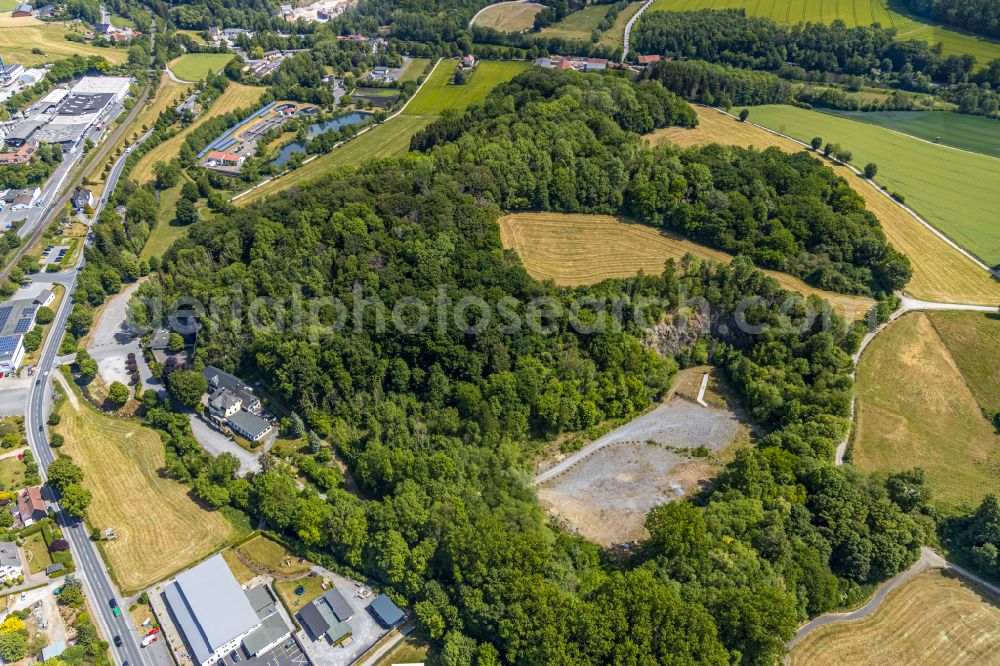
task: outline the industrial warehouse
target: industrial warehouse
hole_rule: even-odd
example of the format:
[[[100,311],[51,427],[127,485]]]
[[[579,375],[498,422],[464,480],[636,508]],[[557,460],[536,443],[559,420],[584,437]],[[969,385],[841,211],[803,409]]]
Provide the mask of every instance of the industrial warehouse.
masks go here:
[[[54,89],[30,109],[25,118],[12,129],[5,139],[8,150],[44,143],[60,145],[65,153],[77,147],[92,129],[101,129],[106,121],[107,112],[123,102],[132,83],[132,79],[127,77],[109,77],[88,76],[82,78],[70,89]]]

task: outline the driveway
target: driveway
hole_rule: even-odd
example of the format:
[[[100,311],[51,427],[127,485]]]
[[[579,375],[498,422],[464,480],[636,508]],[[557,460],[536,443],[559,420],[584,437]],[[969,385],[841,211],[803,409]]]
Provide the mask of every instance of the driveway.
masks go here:
[[[125,327],[130,299],[140,285],[140,281],[130,285],[112,298],[102,307],[89,338],[87,349],[98,365],[99,374],[106,383],[117,381],[127,385],[130,380],[126,365],[128,353],[135,353],[142,386],[138,391],[152,388],[162,395],[166,392],[163,383],[153,380],[148,366],[143,358],[141,340],[132,336]]]
[[[263,445],[257,453],[246,450],[197,414],[190,414],[191,427],[195,438],[206,451],[213,456],[217,456],[223,453],[232,453],[240,462],[239,475],[243,476],[250,472],[258,472],[260,468],[258,456],[269,447]]]

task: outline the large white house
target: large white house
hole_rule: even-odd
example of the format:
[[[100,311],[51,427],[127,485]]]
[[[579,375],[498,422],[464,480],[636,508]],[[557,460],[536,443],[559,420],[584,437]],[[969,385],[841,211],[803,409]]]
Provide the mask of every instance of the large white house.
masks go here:
[[[11,542],[0,542],[0,579],[7,581],[15,580],[23,574],[23,566],[17,546]]]

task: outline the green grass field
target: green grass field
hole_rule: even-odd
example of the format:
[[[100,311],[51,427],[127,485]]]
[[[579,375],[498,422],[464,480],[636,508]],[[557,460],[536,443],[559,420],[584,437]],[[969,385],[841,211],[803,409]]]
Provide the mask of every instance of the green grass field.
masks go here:
[[[783,23],[794,23],[805,21],[829,23],[838,18],[844,21],[848,26],[867,25],[877,22],[883,26],[895,28],[900,39],[924,40],[932,44],[942,42],[944,55],[969,54],[976,56],[978,65],[982,66],[992,59],[1000,57],[1000,42],[995,41],[932,24],[889,8],[889,0],[758,0],[657,0],[649,10],[683,11],[705,9],[743,8],[750,15],[764,16]]]
[[[199,81],[205,78],[209,72],[218,73],[224,69],[234,55],[227,53],[220,54],[208,53],[188,53],[170,62],[169,67],[175,76],[181,80],[193,82]]]
[[[939,140],[940,144],[1000,158],[1000,122],[989,118],[947,111],[897,111],[875,112],[823,110],[833,115],[859,121],[866,122],[898,131],[929,141]]]
[[[380,125],[292,172],[267,183],[250,193],[236,200],[236,205],[245,205],[272,196],[276,193],[294,186],[298,186],[315,179],[334,168],[347,165],[356,166],[366,159],[396,155],[408,151],[410,138],[418,131],[435,120],[436,116],[415,116],[403,114]]]
[[[459,61],[447,59],[441,61],[430,77],[405,109],[404,115],[420,116],[435,115],[449,108],[463,110],[472,104],[481,102],[496,85],[506,82],[529,67],[529,63],[520,61],[482,61],[467,85],[450,85],[448,82]]]
[[[564,19],[542,30],[541,34],[548,37],[558,37],[566,39],[575,39],[590,42],[591,34],[610,9],[609,5],[603,4],[590,6],[567,15]],[[621,45],[624,35],[625,25],[643,3],[639,1],[631,3],[619,13],[613,26],[602,35],[599,44],[615,47]]]
[[[1000,350],[1000,322],[978,313],[932,313],[914,312],[900,318],[874,339],[862,355],[857,372],[858,409],[852,462],[862,470],[885,473],[920,467],[925,470],[935,506],[947,512],[978,504],[983,495],[1000,484],[1000,437],[981,413],[977,395],[997,390],[998,378],[996,369],[987,367]]]
[[[0,12],[10,12],[17,7],[20,3],[16,0],[0,0]]]
[[[0,55],[7,63],[15,63],[30,67],[52,62],[77,54],[84,56],[101,55],[113,64],[118,65],[124,63],[127,57],[127,49],[94,46],[90,44],[69,41],[64,37],[71,32],[83,33],[83,29],[79,25],[69,29],[61,23],[45,23],[30,17],[12,17],[9,13],[0,15]],[[42,50],[41,54],[33,53],[33,49]]]
[[[876,181],[890,190],[905,194],[906,202],[936,227],[989,265],[1000,264],[1000,227],[996,223],[996,211],[1000,209],[1000,159],[961,151],[928,142],[871,124],[853,121],[832,115],[788,106],[770,105],[751,109],[750,120],[807,142],[814,136],[820,136],[826,142],[838,143],[853,153],[853,164],[860,167],[869,162],[877,163],[879,169]]]
[[[405,69],[399,79],[400,82],[415,81],[421,77],[431,60],[427,58],[414,58]]]

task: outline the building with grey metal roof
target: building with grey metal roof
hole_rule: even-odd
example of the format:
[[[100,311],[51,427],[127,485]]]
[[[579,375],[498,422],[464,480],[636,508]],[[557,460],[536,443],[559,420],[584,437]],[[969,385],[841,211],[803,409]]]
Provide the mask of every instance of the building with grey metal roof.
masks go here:
[[[206,666],[217,662],[224,656],[239,646],[243,639],[260,626],[261,622],[250,601],[229,569],[221,555],[216,555],[178,575],[174,581],[165,586],[163,595],[178,628],[183,635],[195,664]]]
[[[252,441],[257,441],[273,429],[273,427],[269,421],[255,414],[245,411],[237,411],[229,416],[227,422],[231,429]]]
[[[394,626],[402,620],[404,615],[401,609],[385,594],[381,594],[373,600],[369,606],[369,610],[384,627],[389,628]]]
[[[23,567],[19,551],[15,543],[9,542],[0,542],[0,578],[7,580],[15,579],[23,574]]]
[[[260,625],[246,636],[243,641],[243,647],[249,657],[253,657],[266,652],[291,635],[291,629],[278,611],[277,604],[265,584],[246,590],[246,597],[260,620]]]

